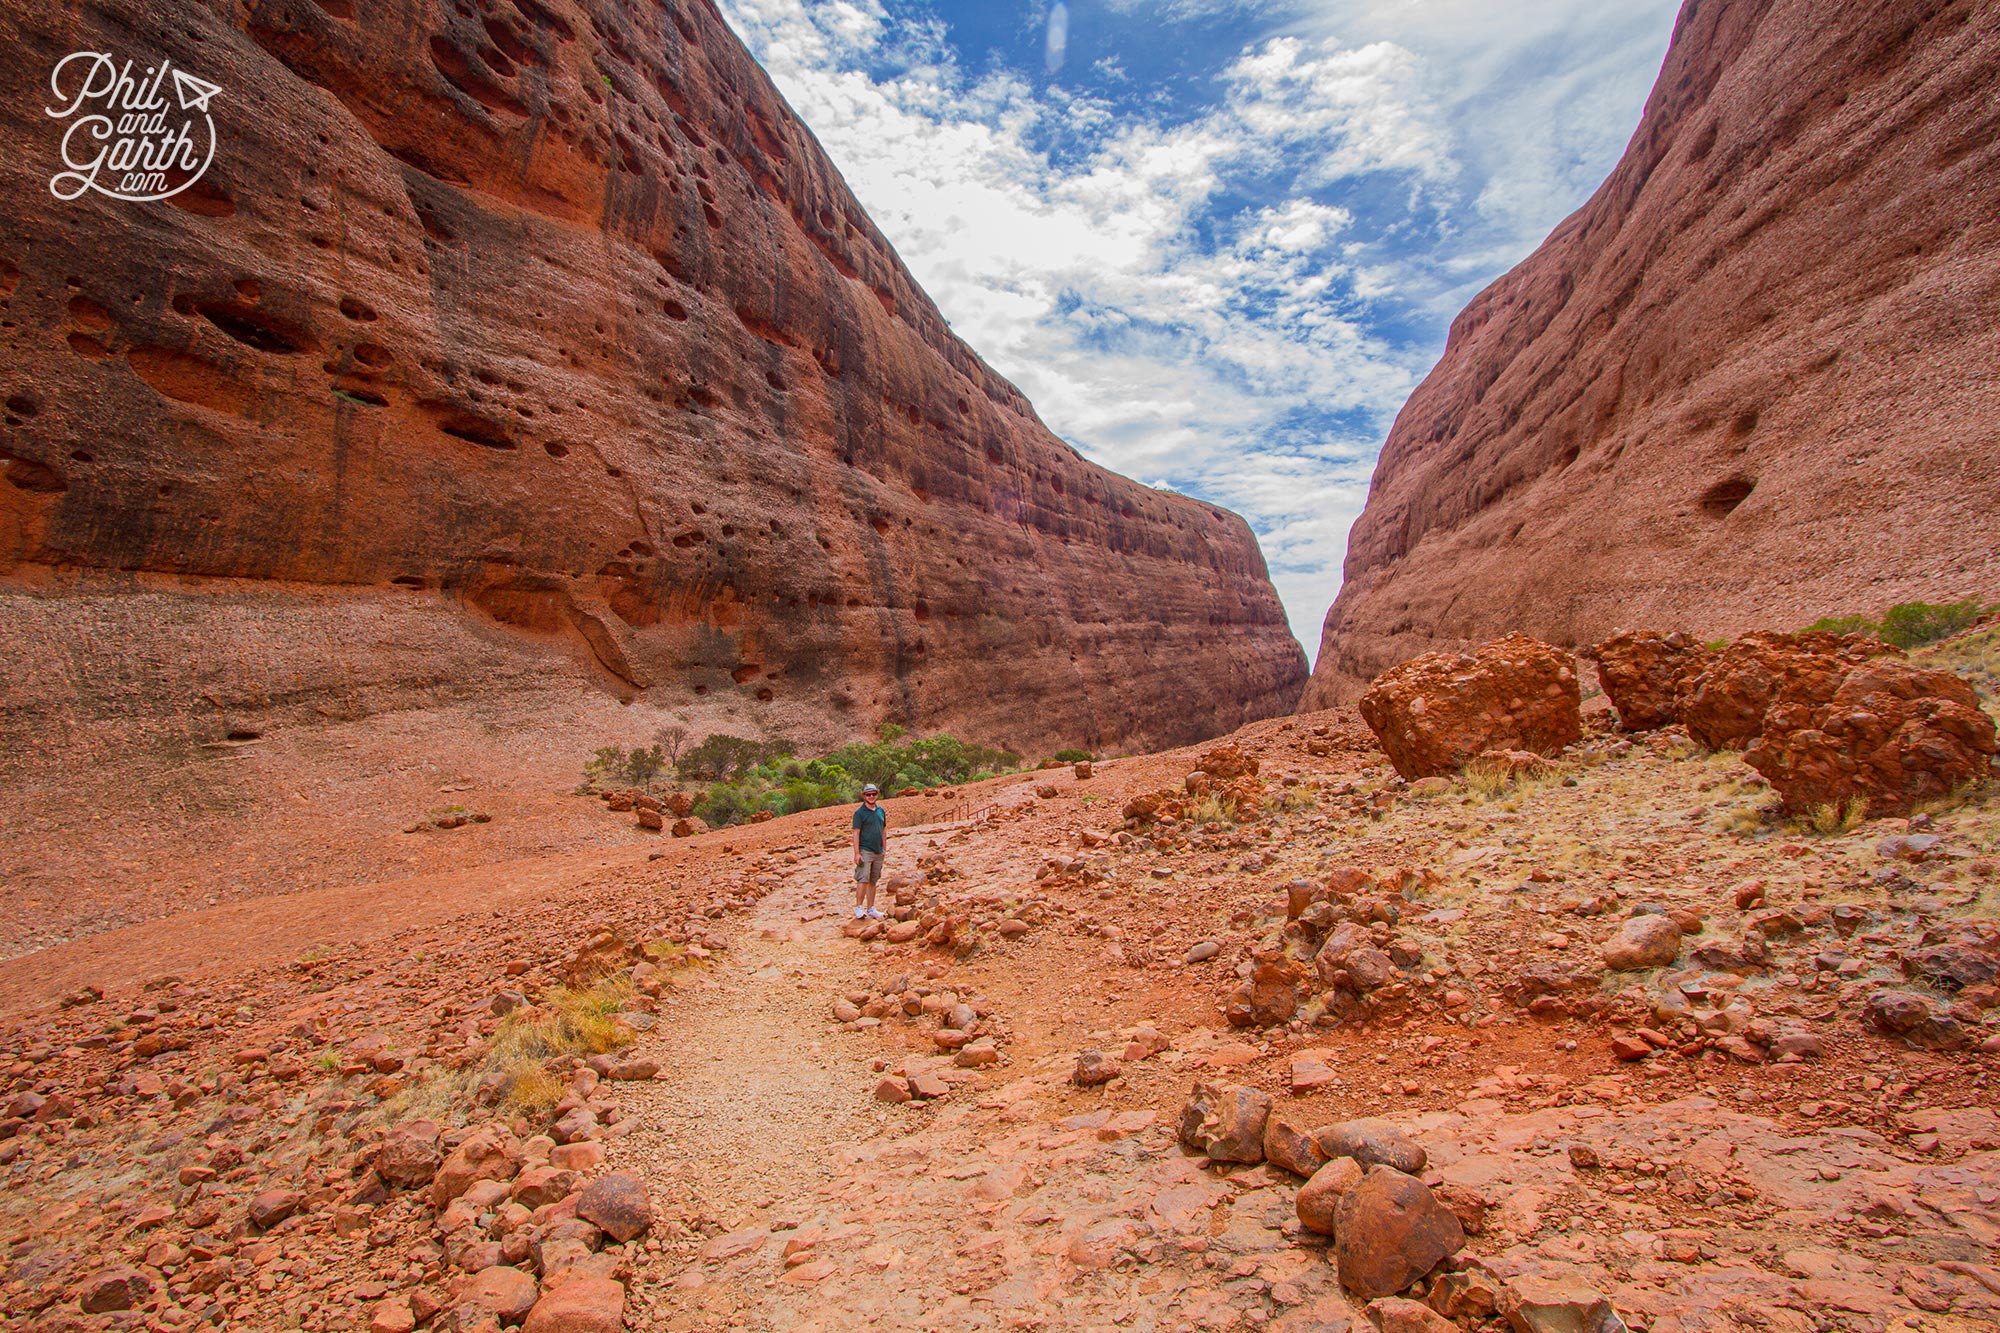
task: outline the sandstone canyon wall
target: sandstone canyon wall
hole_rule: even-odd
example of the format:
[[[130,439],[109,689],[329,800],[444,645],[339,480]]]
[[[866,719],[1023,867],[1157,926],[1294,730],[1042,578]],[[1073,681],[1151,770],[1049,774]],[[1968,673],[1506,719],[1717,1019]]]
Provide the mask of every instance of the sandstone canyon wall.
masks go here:
[[[0,633],[8,645],[0,705],[16,770],[55,752],[100,756],[143,744],[215,745],[287,728],[481,700],[509,746],[552,745],[569,772],[593,744],[624,738],[606,717],[683,715],[707,729],[830,743],[891,720],[1042,753],[1064,744],[1121,750],[1186,742],[1291,708],[1307,675],[1251,532],[1234,514],[1143,487],[1091,465],[1045,430],[1024,398],[953,336],[813,140],[706,0],[94,0],[59,7],[10,1],[0,6],[0,400]],[[51,196],[62,126],[45,115],[52,67],[73,50],[176,65],[216,85],[217,157],[199,183],[165,203]]]
[[[1621,627],[1687,628],[1709,638],[1765,626],[1794,628],[1827,614],[1881,611],[1896,600],[2000,599],[2000,99],[2000,3],[1995,0],[1688,0],[1640,126],[1620,164],[1589,203],[1455,319],[1443,359],[1402,410],[1382,452],[1303,706],[1353,699],[1380,670],[1425,651],[1483,641],[1516,629],[1559,643],[1590,643]]]

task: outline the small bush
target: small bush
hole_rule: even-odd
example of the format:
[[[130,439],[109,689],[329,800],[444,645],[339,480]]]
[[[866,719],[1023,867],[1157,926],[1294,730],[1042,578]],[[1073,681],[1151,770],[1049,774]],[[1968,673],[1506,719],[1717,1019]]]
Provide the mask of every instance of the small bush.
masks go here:
[[[667,761],[660,745],[626,750],[617,746],[604,747],[597,750],[585,767],[586,783],[647,787],[665,769]]]
[[[706,794],[696,803],[695,812],[710,826],[717,827],[741,823],[757,808],[753,794],[743,788],[727,783],[715,783],[709,787]]]
[[[1913,814],[1935,816],[1949,813],[1971,803],[1980,794],[1983,784],[1976,781],[1966,781],[1958,785],[1948,794],[1918,802],[1913,809]]]
[[[1721,824],[1723,832],[1748,837],[1760,832],[1766,824],[1766,816],[1763,810],[1750,806],[1739,806],[1728,812]]]
[[[1938,642],[1963,632],[1974,624],[1982,613],[1979,601],[1969,600],[1945,604],[1917,602],[1900,603],[1888,609],[1879,622],[1860,614],[1823,618],[1806,627],[1807,632],[1860,633],[1872,635],[1893,646],[1907,650]]]
[[[1055,760],[1070,764],[1093,761],[1094,757],[1091,752],[1079,749],[1070,748],[1057,751],[1051,757]]]
[[[1874,620],[1864,615],[1849,615],[1823,618],[1805,627],[1805,633],[1823,632],[1841,635],[1856,633],[1879,635],[1881,626]]]
[[[1980,604],[1972,599],[1951,604],[1903,603],[1892,607],[1883,617],[1882,638],[1893,645],[1906,649],[1922,646],[1951,637],[1971,627],[1981,615]]]
[[[1314,808],[1317,804],[1317,794],[1302,786],[1280,788],[1276,803],[1279,810],[1289,813]]]
[[[1183,818],[1190,823],[1201,825],[1229,822],[1233,812],[1215,795],[1205,795],[1189,802]]]
[[[1844,835],[1852,832],[1866,821],[1867,805],[1865,797],[1855,796],[1849,798],[1844,804],[1832,802],[1820,803],[1809,812],[1806,822],[1813,831],[1828,837]]]
[[[383,1105],[389,1121],[419,1116],[450,1124],[462,1114],[476,1087],[492,1073],[503,1075],[500,1097],[508,1107],[536,1116],[547,1115],[561,1098],[568,1084],[548,1071],[549,1062],[565,1056],[580,1057],[608,1052],[628,1043],[634,1035],[613,1017],[629,1002],[633,990],[629,977],[609,977],[587,989],[550,990],[539,1005],[514,1011],[501,1022],[483,1063],[412,1084]]]
[[[610,1052],[629,1042],[632,1034],[614,1017],[632,996],[630,980],[620,976],[606,979],[587,989],[558,988],[548,992],[540,1004],[509,1014],[496,1033],[483,1073],[498,1070],[507,1075],[502,1094],[510,1105],[535,1113],[545,1112],[561,1097],[564,1085],[547,1071],[548,1061],[564,1056],[584,1057]]]

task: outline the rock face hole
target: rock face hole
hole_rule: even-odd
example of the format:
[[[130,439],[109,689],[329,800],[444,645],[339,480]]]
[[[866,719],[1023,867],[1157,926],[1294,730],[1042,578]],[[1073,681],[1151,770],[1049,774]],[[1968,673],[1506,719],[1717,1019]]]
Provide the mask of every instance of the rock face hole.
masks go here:
[[[310,341],[304,335],[263,313],[252,309],[242,302],[199,301],[195,303],[195,310],[211,324],[233,339],[258,350],[283,355],[295,354],[309,349]]]
[[[1753,479],[1738,476],[1721,481],[1711,486],[1702,494],[1699,503],[1703,511],[1712,518],[1721,519],[1734,512],[1752,493],[1756,484]]]

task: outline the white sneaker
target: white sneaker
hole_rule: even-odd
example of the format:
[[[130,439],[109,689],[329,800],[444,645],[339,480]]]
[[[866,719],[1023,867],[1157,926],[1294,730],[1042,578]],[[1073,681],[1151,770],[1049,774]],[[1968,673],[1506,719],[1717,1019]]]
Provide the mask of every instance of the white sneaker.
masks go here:
[[[884,919],[884,912],[874,909],[869,909],[866,913],[867,917],[875,919]]]
[[[854,919],[859,920],[863,919],[867,914],[865,910],[862,906],[858,905],[854,909]]]

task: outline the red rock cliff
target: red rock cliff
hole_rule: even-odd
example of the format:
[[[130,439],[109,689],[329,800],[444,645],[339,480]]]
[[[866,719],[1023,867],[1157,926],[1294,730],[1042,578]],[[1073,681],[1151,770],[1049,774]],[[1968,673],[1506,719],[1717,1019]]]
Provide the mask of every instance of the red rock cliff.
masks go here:
[[[347,716],[566,674],[714,727],[830,741],[892,720],[1041,752],[1065,743],[1115,749],[1185,743],[1291,707],[1306,676],[1252,534],[1235,515],[1134,484],[1087,462],[1045,430],[1021,395],[954,338],[803,126],[705,0],[247,0],[231,5],[92,0],[75,6],[1,6],[0,219],[0,628],[15,645],[4,711],[23,727],[70,740],[94,716],[169,708],[215,718],[279,710]],[[217,160],[197,185],[163,204],[51,197],[61,126],[44,115],[53,64],[78,49],[175,64],[216,85]]]
[[[1457,317],[1443,359],[1404,407],[1379,459],[1366,509],[1351,534],[1342,590],[1327,619],[1307,707],[1353,698],[1378,671],[1432,648],[1460,646],[1512,630],[1574,644],[1643,624],[1723,636],[1759,626],[1797,627],[1829,613],[1879,612],[1895,600],[2000,597],[2000,267],[2000,4],[1992,0],[1690,0],[1682,10],[1664,68],[1624,159],[1591,201]]]

